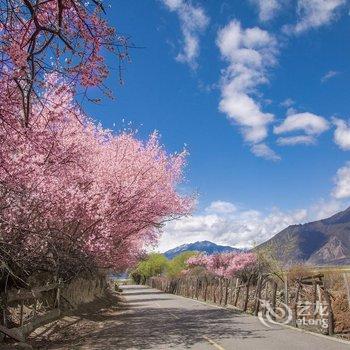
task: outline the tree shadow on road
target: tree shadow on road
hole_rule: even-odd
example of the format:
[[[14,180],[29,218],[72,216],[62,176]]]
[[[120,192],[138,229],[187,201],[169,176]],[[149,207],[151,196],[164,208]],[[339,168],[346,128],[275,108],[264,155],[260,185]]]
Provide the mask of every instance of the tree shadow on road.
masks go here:
[[[147,289],[145,289],[144,292],[129,292],[129,290],[123,294],[125,295],[128,296],[126,295],[137,296],[141,296],[153,294],[158,295],[163,292],[150,291]],[[140,289],[137,290],[140,291]],[[166,294],[165,292],[164,294]]]
[[[156,298],[132,299],[125,305],[121,305],[116,313],[115,308],[106,307],[87,311],[79,315],[81,322],[76,324],[77,329],[70,334],[66,333],[64,337],[49,344],[38,343],[40,349],[113,349],[170,349],[174,347],[186,348],[201,342],[205,342],[204,337],[210,338],[219,341],[233,336],[237,338],[261,338],[267,336],[268,329],[262,331],[257,321],[252,323],[252,319],[247,316],[227,310],[210,308],[204,305],[196,303],[191,307],[183,308],[179,299],[178,307],[153,307],[152,302],[156,300],[166,300],[166,298],[157,298],[156,295],[160,292],[154,292]],[[140,303],[142,301],[149,302],[144,304]],[[130,296],[136,293],[129,293]]]
[[[170,298],[144,298],[142,299],[133,299],[131,303],[129,303],[130,307],[134,307],[135,305],[135,303],[145,303],[150,301],[155,302],[159,301],[160,302],[170,300],[174,300]]]

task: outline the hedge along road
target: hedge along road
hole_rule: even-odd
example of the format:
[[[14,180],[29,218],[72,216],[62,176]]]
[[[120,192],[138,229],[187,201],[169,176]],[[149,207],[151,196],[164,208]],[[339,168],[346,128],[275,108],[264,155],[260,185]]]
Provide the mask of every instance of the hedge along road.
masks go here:
[[[275,326],[271,328],[267,328],[259,322],[258,318],[230,310],[163,292],[143,286],[123,286],[123,295],[127,303],[126,312],[119,316],[120,325],[113,330],[114,336],[108,339],[108,346],[104,340],[104,348],[115,349],[197,349],[205,350],[214,349],[225,350],[223,349],[286,350],[304,349],[311,350],[335,350],[350,349],[350,343],[339,341],[281,326]],[[100,349],[96,338],[96,344],[90,343],[90,349]]]

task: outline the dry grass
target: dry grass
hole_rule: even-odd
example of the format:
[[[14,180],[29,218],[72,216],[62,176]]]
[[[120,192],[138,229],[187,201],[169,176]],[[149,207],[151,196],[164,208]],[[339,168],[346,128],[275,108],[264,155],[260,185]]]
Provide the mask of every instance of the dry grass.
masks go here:
[[[299,280],[304,277],[310,276],[310,274],[312,274],[309,267],[306,266],[301,264],[297,264],[289,268],[288,272],[288,279],[290,283],[293,283]]]

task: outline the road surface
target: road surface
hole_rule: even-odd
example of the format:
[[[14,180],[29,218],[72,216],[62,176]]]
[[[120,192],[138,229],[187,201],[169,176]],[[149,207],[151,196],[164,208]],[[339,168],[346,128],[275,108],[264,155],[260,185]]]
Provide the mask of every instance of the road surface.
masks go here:
[[[297,350],[301,349],[312,350],[350,350],[350,343],[346,344],[322,337],[279,326],[272,328],[267,328],[260,323],[258,318],[178,296],[164,293],[144,286],[132,286],[123,286],[123,294],[127,302],[126,312],[119,316],[121,322],[114,330],[116,336],[105,344],[105,349],[177,349],[221,350],[228,349],[241,350],[245,349],[254,350]]]
[[[268,328],[259,323],[258,318],[216,306],[174,295],[168,294],[143,286],[123,286],[123,295],[126,302],[120,303],[115,297],[93,302],[82,307],[75,313],[37,330],[32,336],[34,349],[47,350],[116,350],[133,349],[142,350],[153,349],[176,350],[184,349],[207,350],[300,350],[350,350],[350,343],[342,343],[323,337],[280,326],[273,328]]]

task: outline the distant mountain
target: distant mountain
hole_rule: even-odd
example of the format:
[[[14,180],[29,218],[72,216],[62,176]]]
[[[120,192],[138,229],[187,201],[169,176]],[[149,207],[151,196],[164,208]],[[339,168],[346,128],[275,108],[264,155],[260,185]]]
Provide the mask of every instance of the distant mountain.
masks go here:
[[[211,255],[211,254],[227,252],[238,252],[241,250],[230,246],[226,246],[218,245],[212,242],[208,241],[198,241],[198,242],[181,245],[177,247],[167,251],[163,254],[169,259],[171,259],[180,254],[184,252],[191,251],[202,252]]]
[[[287,263],[304,262],[316,265],[337,265],[350,264],[350,208],[345,210],[334,215],[329,218],[300,225],[293,225],[288,227],[277,234],[269,240],[258,247],[265,247],[269,246],[275,249],[279,258]]]

